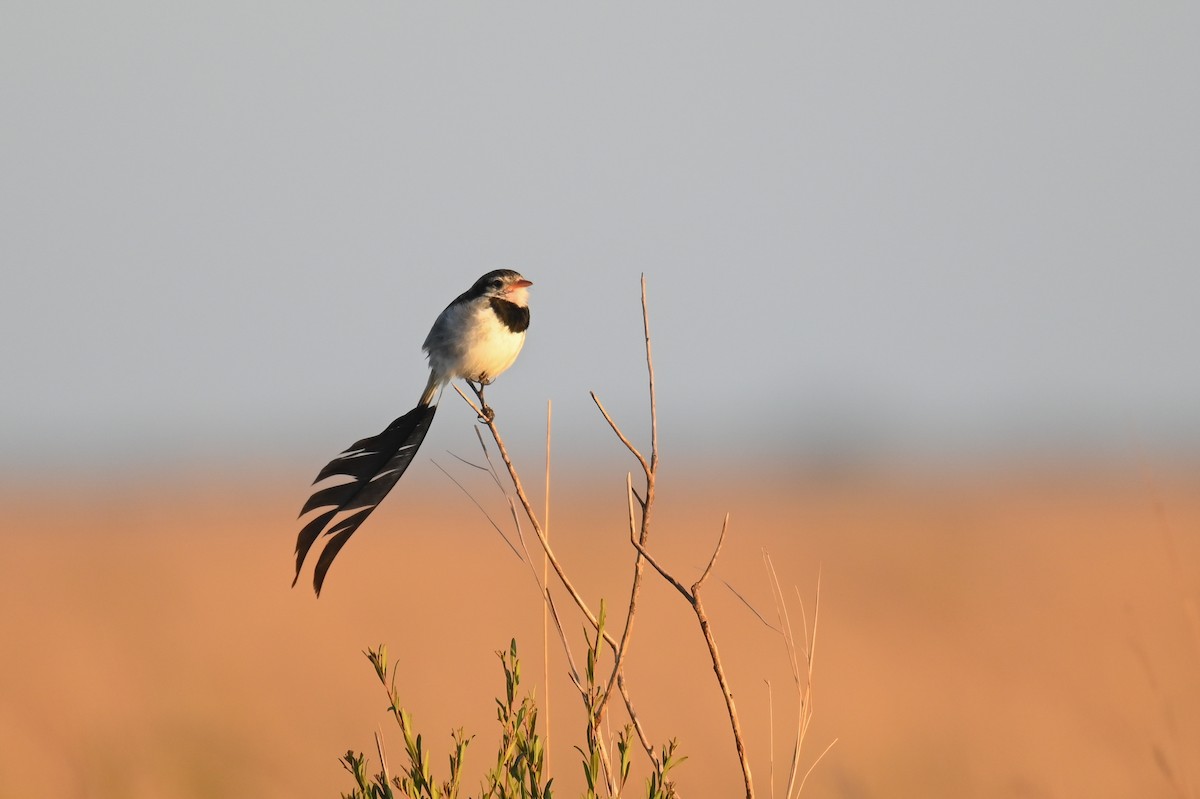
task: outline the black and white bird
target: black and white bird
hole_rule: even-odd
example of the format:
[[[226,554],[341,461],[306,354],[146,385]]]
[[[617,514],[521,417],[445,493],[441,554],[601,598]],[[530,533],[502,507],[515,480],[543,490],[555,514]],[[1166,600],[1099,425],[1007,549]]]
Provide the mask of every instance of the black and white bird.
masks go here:
[[[392,422],[382,433],[357,441],[318,472],[314,485],[333,477],[347,477],[351,480],[315,490],[303,507],[300,516],[317,509],[324,509],[303,527],[296,542],[296,570],[295,585],[308,552],[322,533],[329,538],[315,566],[313,584],[318,597],[329,568],[341,548],[401,478],[426,436],[437,407],[436,400],[444,386],[456,378],[466,379],[479,396],[483,413],[490,418],[491,410],[483,402],[482,389],[513,364],[523,346],[530,318],[527,288],[533,284],[513,270],[495,270],[480,277],[471,287],[449,304],[436,319],[423,345],[429,361],[431,376],[415,408]],[[353,512],[334,523],[338,513]]]

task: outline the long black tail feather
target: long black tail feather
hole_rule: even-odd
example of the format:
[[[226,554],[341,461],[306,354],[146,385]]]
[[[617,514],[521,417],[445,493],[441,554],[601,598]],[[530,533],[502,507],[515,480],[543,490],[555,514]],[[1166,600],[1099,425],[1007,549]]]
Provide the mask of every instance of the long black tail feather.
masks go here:
[[[352,480],[316,490],[304,505],[300,516],[319,508],[328,508],[308,522],[299,533],[296,545],[296,575],[293,581],[294,588],[308,552],[322,533],[330,538],[323,548],[314,571],[314,590],[319,597],[326,574],[335,557],[348,540],[395,485],[409,465],[427,434],[436,410],[437,405],[419,405],[411,411],[395,420],[380,434],[357,441],[335,458],[320,471],[314,481],[314,485],[330,477],[343,476]],[[356,512],[332,524],[334,517],[341,512],[352,510]]]

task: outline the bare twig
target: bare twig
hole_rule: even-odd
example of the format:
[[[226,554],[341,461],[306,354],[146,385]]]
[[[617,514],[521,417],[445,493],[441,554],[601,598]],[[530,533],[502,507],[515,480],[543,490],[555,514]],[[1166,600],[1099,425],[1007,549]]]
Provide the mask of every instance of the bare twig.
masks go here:
[[[642,467],[645,479],[644,497],[637,497],[641,507],[641,525],[635,545],[638,555],[635,560],[631,589],[620,643],[616,648],[611,675],[599,704],[597,716],[601,717],[622,672],[625,658],[632,634],[644,568],[643,554],[648,543],[655,491],[658,453],[656,399],[645,274],[641,278],[641,299],[650,403],[651,435],[651,456],[649,461],[633,446],[601,404],[595,393],[591,392],[593,400],[613,431],[637,459]],[[631,475],[627,475],[627,496],[629,500],[629,520],[631,537],[634,529],[632,498],[637,496],[633,488]]]
[[[642,557],[658,572],[661,577],[671,585],[691,604],[694,598],[692,593],[680,582],[655,560],[651,554],[636,540],[631,539],[631,543]]]
[[[436,461],[432,461],[435,466],[462,491],[481,512],[515,555],[519,558],[522,557],[520,553],[508,538],[500,527],[488,512],[462,484]],[[477,466],[474,468],[483,468]]]
[[[782,634],[778,628],[768,622],[764,616],[748,601],[746,597],[742,594],[727,581],[723,579],[723,582],[726,586],[760,622],[770,630],[778,634]]]
[[[504,487],[482,435],[477,426],[474,430],[483,455],[487,464],[486,469],[491,476],[494,483],[501,492],[507,497],[508,495]]]
[[[722,664],[715,638],[701,599],[701,589],[715,562],[724,540],[728,524],[728,516],[726,516],[719,541],[705,571],[692,587],[691,592],[692,599],[691,603],[705,640],[716,677],[724,698],[742,774],[747,799],[753,799],[754,793],[753,781],[748,756],[745,749],[744,739],[732,692]]]
[[[742,774],[747,799],[753,799],[754,793],[753,781],[748,756],[745,749],[744,739],[731,688],[722,663],[715,637],[701,598],[701,590],[712,570],[722,547],[728,528],[729,517],[727,514],[717,544],[703,573],[689,589],[663,567],[636,541],[632,541],[634,546],[659,574],[683,596],[693,609],[709,652],[711,663],[724,699]]]
[[[643,748],[653,762],[655,755],[653,745],[648,736],[633,705],[625,681],[623,669],[618,675],[618,688],[622,695],[628,714]]]
[[[489,471],[488,467],[482,466],[466,459],[449,450],[445,450],[447,454],[464,464],[472,468],[487,472]]]
[[[610,415],[594,391],[590,391],[590,395],[605,420],[618,438],[638,461],[647,476],[651,475],[651,469],[650,465],[638,449],[630,442]]]
[[[542,577],[541,583],[546,600],[543,604],[543,643],[544,711],[545,745],[544,752],[546,772],[550,771],[551,718],[550,707],[551,694],[549,640],[549,615],[551,608],[550,596],[547,586],[549,565],[547,556],[543,552]],[[543,517],[547,539],[550,533],[551,458],[552,401],[547,399],[544,502]]]
[[[647,503],[642,505],[642,523],[639,538],[635,543],[638,554],[635,563],[633,581],[631,588],[625,624],[619,644],[615,653],[613,668],[600,703],[600,711],[601,715],[617,682],[617,678],[621,671],[631,638],[633,623],[636,612],[643,570],[643,558],[642,554],[649,532],[649,519],[651,506]],[[631,540],[635,529],[633,499],[632,476],[627,473],[628,518]],[[654,474],[652,470],[646,475],[647,497],[653,496]]]
[[[457,384],[451,383],[452,387],[459,395],[476,413],[481,420],[486,418],[482,410],[470,399],[466,395]]]
[[[541,545],[546,556],[564,588],[594,629],[600,628],[598,618],[575,587],[550,545],[537,514],[533,509],[494,420],[483,420],[491,432],[520,503]],[[617,642],[606,632],[605,639],[615,646]]]
[[[701,576],[693,587],[693,594],[697,591],[701,585],[708,577],[719,554],[726,536],[730,515],[727,513],[724,519],[719,539],[716,547],[704,571]]]
[[[657,469],[658,459],[658,444],[655,379],[653,365],[650,333],[645,274],[641,274],[641,296],[648,377],[651,411],[651,436],[652,444],[650,470],[653,474]]]

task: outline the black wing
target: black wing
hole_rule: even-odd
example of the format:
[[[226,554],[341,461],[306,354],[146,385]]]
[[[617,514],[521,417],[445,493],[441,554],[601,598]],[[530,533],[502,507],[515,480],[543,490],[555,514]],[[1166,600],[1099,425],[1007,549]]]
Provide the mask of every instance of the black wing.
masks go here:
[[[380,434],[357,441],[324,467],[314,480],[314,485],[330,477],[343,476],[352,480],[316,490],[304,505],[300,516],[318,508],[328,508],[315,517],[302,528],[296,542],[296,575],[293,582],[295,586],[307,554],[322,533],[330,538],[323,548],[314,571],[314,590],[319,595],[327,572],[338,552],[398,481],[411,462],[428,431],[436,410],[436,405],[420,405],[406,414],[396,419]],[[333,524],[334,517],[344,511],[356,511]]]

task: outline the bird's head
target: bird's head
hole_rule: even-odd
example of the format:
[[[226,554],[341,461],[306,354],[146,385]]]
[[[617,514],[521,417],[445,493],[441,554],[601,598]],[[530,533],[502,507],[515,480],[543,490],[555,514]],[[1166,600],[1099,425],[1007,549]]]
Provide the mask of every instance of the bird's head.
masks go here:
[[[533,284],[517,272],[512,270],[501,269],[490,272],[478,279],[473,287],[472,292],[479,295],[503,299],[525,308],[528,302],[528,295],[527,288]]]

